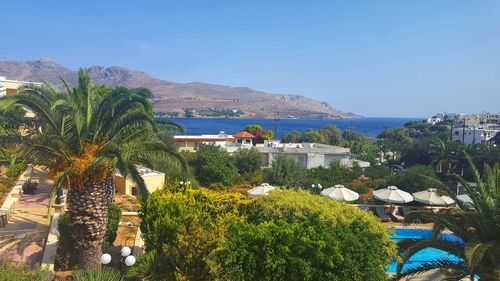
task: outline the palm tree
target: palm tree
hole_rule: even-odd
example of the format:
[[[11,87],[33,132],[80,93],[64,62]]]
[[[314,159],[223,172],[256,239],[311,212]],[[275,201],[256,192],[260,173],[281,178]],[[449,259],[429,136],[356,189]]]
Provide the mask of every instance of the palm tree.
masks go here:
[[[456,176],[462,184],[474,203],[473,209],[459,201],[455,195],[443,190],[456,201],[458,208],[448,213],[413,212],[407,215],[404,221],[409,222],[419,219],[429,220],[434,223],[432,237],[427,240],[403,240],[399,244],[402,259],[398,266],[398,278],[422,273],[434,269],[447,269],[449,276],[449,280],[459,280],[469,275],[472,281],[474,275],[479,275],[482,280],[500,280],[500,163],[496,163],[493,168],[486,167],[482,179],[470,158],[465,156],[475,177],[476,185],[471,185],[460,176]],[[402,272],[403,266],[414,254],[423,249],[429,247],[439,249],[454,255],[461,260],[442,259],[432,262],[425,263],[418,267]],[[463,243],[446,240],[439,236],[446,229],[450,230],[454,235],[463,240]]]
[[[138,165],[152,166],[159,163],[165,164],[162,168],[175,166],[183,168],[185,164],[179,154],[172,148],[167,148],[156,136],[156,129],[153,119],[153,111],[150,92],[145,89],[108,88],[94,86],[91,82],[87,71],[80,69],[77,84],[72,90],[63,80],[66,90],[61,90],[47,82],[40,86],[29,85],[22,87],[17,95],[0,99],[0,110],[15,107],[27,108],[40,118],[40,129],[30,128],[31,137],[23,141],[20,153],[24,159],[35,165],[43,165],[47,167],[49,176],[54,180],[54,186],[68,189],[68,210],[74,238],[77,245],[78,258],[80,267],[85,268],[99,266],[99,260],[102,252],[101,247],[108,217],[108,203],[112,200],[114,193],[113,173],[118,172],[136,182],[142,197],[146,201],[148,194],[144,182],[137,169]]]
[[[438,165],[438,170],[441,174],[443,172],[447,175],[452,174],[456,160],[457,154],[456,143],[448,140],[443,140],[438,138],[432,142],[429,146],[429,154],[433,160],[434,163]]]

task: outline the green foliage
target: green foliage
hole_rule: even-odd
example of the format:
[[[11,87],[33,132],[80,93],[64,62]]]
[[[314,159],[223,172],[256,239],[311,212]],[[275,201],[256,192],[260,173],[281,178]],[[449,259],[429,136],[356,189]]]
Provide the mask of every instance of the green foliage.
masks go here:
[[[84,270],[80,271],[76,271],[73,276],[73,281],[120,281],[124,280],[121,273],[118,271],[114,269],[106,268],[101,269],[99,268],[96,268],[92,269]]]
[[[282,141],[286,143],[298,143],[302,141],[302,133],[298,131],[294,130],[284,135],[283,136]]]
[[[240,149],[236,151],[233,155],[235,163],[239,173],[244,174],[254,173],[259,170],[262,165],[262,155],[255,147],[250,149]]]
[[[262,139],[267,140],[272,140],[274,137],[274,132],[271,130],[267,130],[263,132],[262,133],[260,136]]]
[[[55,269],[60,271],[69,270],[75,267],[77,263],[76,246],[74,241],[69,223],[69,213],[64,213],[59,216],[58,220],[58,224],[59,240],[57,246],[57,250],[55,260]]]
[[[399,172],[394,174],[390,177],[388,181],[388,185],[394,185],[401,189],[410,193],[425,190],[429,188],[435,188],[440,185],[439,179],[436,176],[431,166],[416,165],[409,168],[405,171]]]
[[[354,169],[350,169],[343,166],[337,161],[333,161],[328,168],[322,167],[313,168],[306,171],[306,176],[307,182],[305,182],[303,186],[308,187],[312,184],[316,184],[320,183],[324,188],[333,186],[337,184],[342,184],[347,187],[354,179],[358,178],[361,174],[359,170]]]
[[[244,198],[240,193],[216,193],[199,190],[187,189],[183,192],[172,193],[165,190],[159,190],[153,193],[150,199],[144,207],[141,226],[141,230],[145,235],[146,251],[155,253],[157,262],[159,259],[162,265],[161,272],[165,274],[161,280],[211,280],[206,258],[216,245],[216,241],[224,234],[227,228],[226,223],[230,219],[243,220],[241,213],[250,201]],[[142,265],[143,270],[150,270],[151,266]],[[137,269],[134,274],[147,274]],[[147,263],[146,256],[143,263]]]
[[[270,183],[281,186],[296,187],[300,187],[300,182],[305,172],[305,168],[301,166],[298,162],[289,156],[283,154],[279,154],[272,163],[271,168],[267,172],[267,178]]]
[[[121,210],[118,205],[114,203],[110,203],[108,206],[109,209],[108,214],[108,220],[102,248],[103,248],[104,252],[108,247],[112,246],[116,238],[120,219],[121,217]]]
[[[237,171],[234,160],[229,154],[229,153],[218,146],[212,145],[200,145],[192,162],[196,178],[201,184],[207,186],[213,183],[222,183],[225,185],[231,185]]]
[[[379,151],[378,146],[372,143],[364,142],[353,142],[351,146],[350,145],[351,151],[351,152],[355,157],[357,159],[365,161],[370,162],[371,165],[375,165],[376,162],[377,164],[378,159],[378,155]]]
[[[312,129],[307,129],[304,133],[301,140],[303,141],[301,142],[316,143],[326,143],[326,141],[325,136],[318,131],[316,131]]]
[[[268,196],[252,200],[246,199],[240,194],[223,192],[217,193],[187,189],[174,193],[164,190],[155,191],[144,208],[141,229],[145,236],[147,253],[139,256],[136,263],[125,276],[131,280],[149,280],[153,281],[168,280],[385,280],[385,266],[396,253],[394,244],[388,237],[389,231],[373,216],[348,205],[312,195],[304,191],[294,192],[287,190],[273,192]]]
[[[373,165],[364,169],[364,175],[370,178],[371,179],[381,179],[389,177],[391,174],[391,170],[381,165]]]
[[[27,267],[17,266],[8,261],[6,261],[0,264],[0,281],[44,281],[48,279],[46,277],[47,273],[39,267],[34,268],[36,269],[31,269]]]
[[[343,139],[347,141],[362,142],[366,142],[367,140],[365,136],[361,133],[358,133],[351,130],[347,130],[342,133],[342,139]]]
[[[232,222],[225,239],[220,241],[216,250],[210,254],[211,267],[218,280],[386,280],[385,266],[396,253],[395,245],[388,237],[389,231],[371,215],[348,205],[312,195],[304,191],[283,190],[272,192],[269,196],[258,198],[249,210],[248,222]]]
[[[333,145],[337,145],[341,139],[341,135],[340,130],[334,125],[330,125],[330,124],[323,127],[319,130],[319,133],[324,136],[323,137],[327,144]]]
[[[249,124],[251,125],[247,125],[243,130],[249,133],[254,134],[255,134],[256,131],[263,131],[263,129],[261,125],[257,124]]]
[[[334,125],[328,124],[323,127],[318,131],[312,130],[314,129],[309,129],[305,132],[303,134],[298,131],[293,131],[283,136],[283,142],[289,143],[293,143],[306,142],[327,144],[334,145],[338,145],[341,139],[340,130]]]

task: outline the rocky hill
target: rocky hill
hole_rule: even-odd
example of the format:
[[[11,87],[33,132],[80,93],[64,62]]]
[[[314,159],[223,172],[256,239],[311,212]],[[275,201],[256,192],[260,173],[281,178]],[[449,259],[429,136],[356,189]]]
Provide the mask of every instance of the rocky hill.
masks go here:
[[[233,87],[196,82],[190,83],[177,83],[158,79],[141,71],[115,66],[110,67],[92,66],[88,68],[92,80],[97,84],[112,86],[145,87],[151,90],[155,98],[155,111],[160,112],[167,112],[184,116],[186,112],[193,116],[216,116],[225,112],[234,113],[230,116],[266,118],[273,118],[277,115],[281,118],[295,117],[300,118],[336,118],[357,117],[355,114],[343,112],[334,108],[327,103],[298,95],[273,94],[257,91],[244,87]],[[77,71],[69,69],[50,60],[43,59],[32,61],[0,61],[0,76],[5,76],[10,79],[29,81],[38,81],[45,80],[57,85],[61,85],[60,77],[72,85],[76,82]]]

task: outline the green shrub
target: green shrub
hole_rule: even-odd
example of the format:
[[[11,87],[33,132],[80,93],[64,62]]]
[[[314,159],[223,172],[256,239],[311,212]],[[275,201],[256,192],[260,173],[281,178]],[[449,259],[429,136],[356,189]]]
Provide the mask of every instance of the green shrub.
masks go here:
[[[257,149],[252,147],[251,149],[240,149],[236,151],[233,155],[235,162],[237,168],[239,173],[244,174],[254,173],[261,168],[263,159],[262,160],[262,155]]]
[[[55,269],[59,271],[69,270],[73,268],[77,263],[76,254],[75,250],[76,246],[74,242],[69,224],[69,213],[64,213],[59,216],[58,220],[58,224],[59,240],[57,246],[55,261]]]
[[[7,261],[0,265],[0,281],[45,281],[47,273],[39,267],[32,269],[22,266],[17,266]]]
[[[302,178],[305,172],[305,168],[300,165],[296,160],[287,155],[279,154],[273,162],[271,168],[267,172],[267,177],[269,182],[276,185],[282,186],[295,187],[299,187]]]
[[[247,223],[243,222],[232,222],[225,238],[220,241],[216,250],[211,253],[210,258],[211,269],[217,280],[387,280],[385,266],[397,255],[395,244],[388,237],[390,231],[373,216],[347,204],[312,195],[304,191],[281,190],[273,192],[268,196],[259,198],[251,205]]]
[[[244,199],[242,195],[228,192],[217,193],[208,191],[187,189],[181,192],[156,191],[144,207],[141,228],[145,236],[147,254],[139,256],[136,265],[129,270],[126,277],[135,280],[315,280],[386,280],[385,267],[396,254],[395,244],[388,238],[390,231],[372,215],[344,203],[337,202],[302,191],[281,190],[273,192],[268,196],[254,200]]]
[[[212,183],[220,182],[227,186],[232,184],[233,179],[237,173],[237,169],[235,165],[234,160],[229,154],[229,153],[218,146],[212,145],[201,145],[196,152],[195,158],[191,161],[197,180],[202,184],[206,186]]]
[[[151,195],[143,210],[141,229],[145,236],[145,244],[148,252],[155,252],[155,261],[162,264],[161,271],[166,273],[161,280],[211,280],[206,258],[215,247],[217,242],[226,230],[226,221],[233,218],[242,219],[241,213],[250,201],[240,194],[224,192],[218,193],[201,190],[188,189],[182,192],[171,193],[165,190],[158,190]],[[138,269],[133,272],[138,275],[145,274],[152,267],[148,266],[141,266],[142,270]]]
[[[96,269],[92,269],[86,270],[76,271],[74,275],[73,276],[73,281],[122,281],[123,279],[122,274],[118,271],[114,269],[105,268],[101,269],[97,268]]]
[[[104,251],[109,247],[112,246],[116,238],[120,219],[121,217],[121,210],[118,205],[114,203],[110,203],[108,207],[109,208],[108,215],[108,220],[105,234],[102,247]]]
[[[402,172],[396,173],[391,176],[388,181],[388,185],[394,185],[403,190],[411,193],[424,190],[430,188],[434,188],[441,185],[438,179],[435,174],[434,170],[429,166],[419,165],[415,165]]]

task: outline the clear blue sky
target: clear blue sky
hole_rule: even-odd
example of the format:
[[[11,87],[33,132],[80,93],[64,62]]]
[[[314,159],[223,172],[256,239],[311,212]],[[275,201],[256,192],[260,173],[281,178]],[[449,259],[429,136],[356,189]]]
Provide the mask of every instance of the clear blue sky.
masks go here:
[[[142,70],[162,79],[180,82],[198,81],[235,86],[247,86],[257,90],[278,93],[300,94],[326,101],[340,109],[370,116],[423,117],[440,111],[463,112],[500,111],[500,1],[301,1],[212,1],[2,1],[0,21],[0,56],[8,60],[31,60],[43,57],[51,59],[73,69],[83,66],[98,65],[118,65]]]

